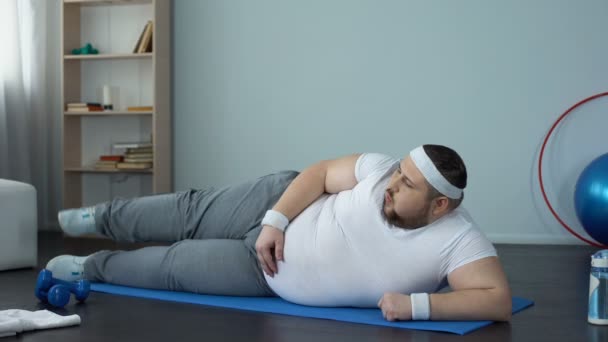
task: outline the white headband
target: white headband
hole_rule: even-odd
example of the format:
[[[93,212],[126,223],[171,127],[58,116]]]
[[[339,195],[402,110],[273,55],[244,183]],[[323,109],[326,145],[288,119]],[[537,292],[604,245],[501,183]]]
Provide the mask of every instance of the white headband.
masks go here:
[[[413,162],[427,180],[437,191],[446,196],[453,199],[459,199],[462,195],[462,189],[456,187],[447,181],[437,169],[436,167],[424,150],[421,145],[410,152],[410,156]]]

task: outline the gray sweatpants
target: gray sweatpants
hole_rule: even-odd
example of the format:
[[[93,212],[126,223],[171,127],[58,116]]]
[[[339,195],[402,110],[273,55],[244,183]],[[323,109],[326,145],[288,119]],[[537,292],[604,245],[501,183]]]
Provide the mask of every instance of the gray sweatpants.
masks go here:
[[[275,296],[266,282],[256,256],[255,243],[261,230],[261,221],[266,211],[271,209],[294,178],[299,174],[295,171],[283,171],[243,183],[218,189],[193,190],[131,199],[117,199],[96,206],[95,221],[98,232],[117,241],[140,242],[169,242],[173,245],[147,247],[132,251],[101,251],[89,256],[84,265],[85,279],[136,287],[221,295],[252,296]]]

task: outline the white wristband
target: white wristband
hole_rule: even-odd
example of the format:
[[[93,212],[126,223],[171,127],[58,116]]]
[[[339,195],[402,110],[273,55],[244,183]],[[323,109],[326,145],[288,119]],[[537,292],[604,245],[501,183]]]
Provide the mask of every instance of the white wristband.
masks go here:
[[[268,210],[265,215],[263,219],[261,224],[264,225],[269,225],[278,229],[282,231],[284,231],[287,226],[289,223],[289,221],[287,217],[281,213],[277,211],[272,210]]]
[[[430,317],[430,303],[429,294],[425,293],[412,293],[410,296],[411,302],[412,316],[412,320],[428,320]]]

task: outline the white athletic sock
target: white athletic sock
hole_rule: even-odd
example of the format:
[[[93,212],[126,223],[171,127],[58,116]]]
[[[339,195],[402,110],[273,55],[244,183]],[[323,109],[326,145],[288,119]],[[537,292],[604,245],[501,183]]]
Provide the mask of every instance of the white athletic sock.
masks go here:
[[[67,281],[76,281],[84,278],[84,263],[89,256],[85,256],[81,257],[70,255],[61,255],[51,259],[47,264],[45,268],[52,272],[52,276],[55,278]]]
[[[96,233],[95,224],[95,206],[91,207],[85,207],[75,209],[63,210],[58,213],[58,220],[61,228],[67,235],[76,236],[87,234]]]

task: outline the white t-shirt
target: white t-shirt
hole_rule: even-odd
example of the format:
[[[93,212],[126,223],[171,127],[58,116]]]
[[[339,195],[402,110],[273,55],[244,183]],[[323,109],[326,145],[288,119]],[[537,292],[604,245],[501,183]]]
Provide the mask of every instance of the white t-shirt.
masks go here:
[[[447,284],[447,275],[458,267],[482,258],[496,255],[495,249],[462,206],[429,225],[416,229],[404,229],[388,224],[382,211],[385,190],[392,174],[398,165],[398,160],[381,154],[362,154],[356,162],[355,175],[358,183],[353,189],[334,194],[324,194],[309,206],[292,221],[285,231],[284,261],[278,263],[278,273],[272,278],[265,275],[268,284],[279,296],[294,303],[318,306],[341,306],[374,307],[385,292],[397,292],[406,294],[424,292],[435,292]]]

